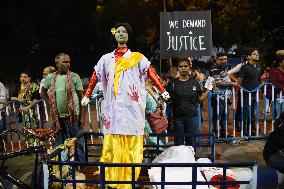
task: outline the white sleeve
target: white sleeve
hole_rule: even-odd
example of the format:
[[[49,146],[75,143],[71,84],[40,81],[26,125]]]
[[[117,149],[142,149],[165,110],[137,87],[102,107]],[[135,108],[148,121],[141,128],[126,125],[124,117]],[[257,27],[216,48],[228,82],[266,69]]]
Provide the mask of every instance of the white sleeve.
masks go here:
[[[105,56],[107,55],[105,55],[101,57],[97,64],[96,64],[94,68],[98,79],[100,82],[105,76],[105,68],[104,70],[105,64],[104,66],[105,62]]]
[[[147,71],[150,66],[151,63],[144,55],[140,62],[139,66],[139,70],[141,74],[142,75],[146,77],[147,75]]]
[[[243,64],[244,63],[241,63],[239,64],[233,68],[228,71],[227,73],[229,74],[233,74],[238,72],[241,68]]]

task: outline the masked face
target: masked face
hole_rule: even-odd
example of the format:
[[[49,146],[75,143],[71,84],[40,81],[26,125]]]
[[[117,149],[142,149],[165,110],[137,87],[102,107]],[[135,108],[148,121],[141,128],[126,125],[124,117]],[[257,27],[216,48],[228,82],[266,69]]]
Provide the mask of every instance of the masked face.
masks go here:
[[[23,84],[28,84],[30,82],[31,78],[32,77],[29,77],[26,73],[22,73],[20,77],[20,82]]]
[[[115,34],[115,38],[118,44],[122,45],[127,43],[128,39],[128,33],[125,27],[121,26],[117,28]]]

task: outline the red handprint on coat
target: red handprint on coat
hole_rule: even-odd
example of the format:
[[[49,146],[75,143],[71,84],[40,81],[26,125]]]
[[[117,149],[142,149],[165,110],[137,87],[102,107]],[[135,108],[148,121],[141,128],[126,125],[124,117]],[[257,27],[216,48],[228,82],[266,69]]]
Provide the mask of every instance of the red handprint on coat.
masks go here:
[[[104,115],[103,120],[103,124],[106,129],[109,129],[110,127],[110,120],[107,120],[107,119]],[[109,119],[110,119],[110,118],[109,117]]]
[[[139,95],[138,90],[133,83],[132,87],[130,84],[129,86],[131,94],[129,92],[128,94],[131,98],[131,100],[138,102],[139,98]]]

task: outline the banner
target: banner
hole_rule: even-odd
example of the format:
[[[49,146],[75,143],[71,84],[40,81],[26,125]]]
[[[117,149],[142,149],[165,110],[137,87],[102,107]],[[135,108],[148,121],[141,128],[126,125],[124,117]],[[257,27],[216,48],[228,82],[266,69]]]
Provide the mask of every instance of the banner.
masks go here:
[[[212,34],[211,15],[211,11],[181,11],[177,12],[160,12],[160,50],[162,59],[173,58],[197,57],[202,56],[211,56],[213,47],[212,42]]]

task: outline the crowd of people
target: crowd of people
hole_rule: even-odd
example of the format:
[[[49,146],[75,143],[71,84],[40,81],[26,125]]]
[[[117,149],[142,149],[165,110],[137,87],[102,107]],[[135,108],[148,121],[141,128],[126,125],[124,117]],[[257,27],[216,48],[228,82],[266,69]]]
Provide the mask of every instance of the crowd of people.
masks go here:
[[[143,143],[157,143],[155,137],[147,136],[154,131],[147,118],[149,113],[155,112],[160,106],[164,107],[164,114],[169,118],[169,123],[174,122],[173,127],[168,126],[168,130],[177,134],[187,133],[194,135],[198,126],[198,112],[197,105],[203,101],[208,95],[209,91],[216,92],[228,89],[226,94],[213,94],[211,101],[213,120],[212,132],[218,137],[224,138],[229,136],[225,127],[226,113],[225,103],[230,103],[231,92],[232,87],[237,88],[239,84],[246,90],[251,91],[257,87],[263,82],[272,82],[276,87],[275,94],[282,90],[284,86],[284,50],[276,51],[276,66],[265,70],[259,65],[260,53],[256,48],[248,49],[246,53],[246,60],[233,68],[228,67],[228,57],[226,53],[220,52],[213,59],[210,69],[205,72],[193,68],[191,59],[187,57],[177,60],[176,71],[158,76],[155,69],[144,55],[138,52],[131,52],[127,44],[132,34],[132,28],[126,23],[120,23],[112,30],[117,46],[115,50],[102,56],[96,65],[85,94],[80,76],[70,70],[71,63],[69,55],[65,53],[56,54],[55,61],[56,70],[52,65],[44,69],[43,78],[39,85],[32,81],[32,75],[27,71],[22,71],[15,91],[9,95],[4,85],[0,82],[1,131],[5,130],[5,110],[1,108],[9,99],[19,101],[23,105],[19,110],[23,116],[22,120],[27,128],[38,128],[37,112],[28,110],[40,99],[45,100],[52,123],[52,128],[55,135],[57,145],[64,143],[65,138],[77,137],[83,132],[81,122],[81,107],[89,104],[95,85],[100,86],[94,90],[103,94],[104,100],[102,108],[104,141],[101,162],[127,163],[142,163],[143,157]],[[252,91],[251,101],[247,92],[243,93],[243,115],[240,111],[241,94],[238,98],[236,124],[239,130],[239,121],[244,121],[244,135],[250,135],[249,124],[252,128],[251,133],[255,132],[254,116],[254,104],[256,100],[256,92]],[[106,171],[106,180],[132,180],[131,168],[124,168],[108,167]],[[176,136],[174,141],[176,145],[192,145],[193,141],[191,137]],[[79,161],[84,161],[84,141],[77,140],[77,156]],[[111,187],[118,188],[132,187],[130,185],[112,184]],[[267,89],[267,98],[271,100],[272,96],[271,88]],[[212,81],[209,87],[204,84],[208,77]],[[139,175],[140,169],[136,168],[135,173],[135,180]],[[33,138],[28,138],[30,145],[34,143]],[[164,144],[165,140],[161,139],[160,144]],[[217,120],[217,112],[221,117]],[[252,110],[248,109],[250,103]],[[275,95],[275,98],[280,98],[280,96]],[[216,126],[218,121],[220,127]]]

